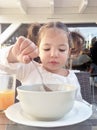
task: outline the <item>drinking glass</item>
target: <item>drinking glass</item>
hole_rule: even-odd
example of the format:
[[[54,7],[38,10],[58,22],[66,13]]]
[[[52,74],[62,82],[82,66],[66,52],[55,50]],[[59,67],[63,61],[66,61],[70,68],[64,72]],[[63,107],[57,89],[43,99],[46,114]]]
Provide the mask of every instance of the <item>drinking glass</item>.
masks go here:
[[[15,102],[15,92],[16,80],[15,75],[5,73],[1,73],[0,71],[0,112],[3,112],[5,110],[11,105]]]

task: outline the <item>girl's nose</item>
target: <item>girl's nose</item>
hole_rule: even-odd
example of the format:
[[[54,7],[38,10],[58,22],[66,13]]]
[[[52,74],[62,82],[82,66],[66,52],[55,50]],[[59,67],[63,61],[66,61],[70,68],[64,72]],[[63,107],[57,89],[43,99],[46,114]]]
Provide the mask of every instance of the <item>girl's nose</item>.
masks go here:
[[[58,57],[59,53],[58,55],[58,50],[51,50],[51,57]]]

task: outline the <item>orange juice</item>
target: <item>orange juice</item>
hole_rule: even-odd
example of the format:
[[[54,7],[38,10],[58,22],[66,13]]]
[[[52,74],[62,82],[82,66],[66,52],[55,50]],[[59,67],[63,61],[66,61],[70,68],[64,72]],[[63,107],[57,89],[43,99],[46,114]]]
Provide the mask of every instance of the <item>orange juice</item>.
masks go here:
[[[14,103],[15,97],[15,91],[13,90],[10,90],[6,91],[0,91],[0,111],[4,110]]]

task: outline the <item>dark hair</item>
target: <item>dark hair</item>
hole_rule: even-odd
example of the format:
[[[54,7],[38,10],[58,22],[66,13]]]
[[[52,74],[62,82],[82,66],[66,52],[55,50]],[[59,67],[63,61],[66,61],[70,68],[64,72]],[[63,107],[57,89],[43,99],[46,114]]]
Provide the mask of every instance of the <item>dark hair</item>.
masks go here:
[[[92,47],[90,49],[90,53],[93,64],[94,62],[97,66],[97,40]]]
[[[39,30],[41,26],[41,24],[37,23],[33,23],[28,27],[28,31],[27,38],[34,42],[36,45],[37,41],[37,38]]]
[[[97,37],[96,36],[92,38],[91,42],[91,46],[95,46],[94,45],[97,41]]]
[[[72,40],[74,41],[78,41],[80,45],[81,44],[84,44],[84,38],[79,32],[74,31],[70,32],[71,34]]]
[[[73,45],[71,52],[71,54],[77,53],[78,55],[82,49],[83,46],[85,42],[84,38],[79,32],[73,31],[71,33],[70,31],[72,42],[72,47]]]
[[[41,24],[37,23],[32,23],[31,25],[30,23],[30,27],[29,25],[27,32],[28,30],[27,38],[34,42],[36,44],[37,44],[38,34],[39,30],[41,26]],[[38,57],[34,59],[35,61],[40,62],[40,58]]]
[[[40,29],[38,35],[38,46],[41,40],[42,34],[45,33],[46,30],[50,28],[59,29],[63,30],[67,35],[68,39],[69,46],[71,47],[72,46],[70,40],[71,42],[70,37],[70,33],[67,27],[64,23],[60,22],[51,22],[44,24]]]

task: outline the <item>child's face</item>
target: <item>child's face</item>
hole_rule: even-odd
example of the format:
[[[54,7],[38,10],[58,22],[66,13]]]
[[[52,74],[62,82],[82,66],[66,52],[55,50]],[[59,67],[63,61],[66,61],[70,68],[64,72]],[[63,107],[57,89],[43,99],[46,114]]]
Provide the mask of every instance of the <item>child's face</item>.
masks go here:
[[[59,29],[48,29],[48,30],[44,32],[41,38],[40,44],[39,47],[39,54],[43,67],[49,71],[53,72],[54,71],[60,70],[67,62],[67,60],[69,56],[70,51],[69,47],[68,38],[66,34],[63,30]]]

